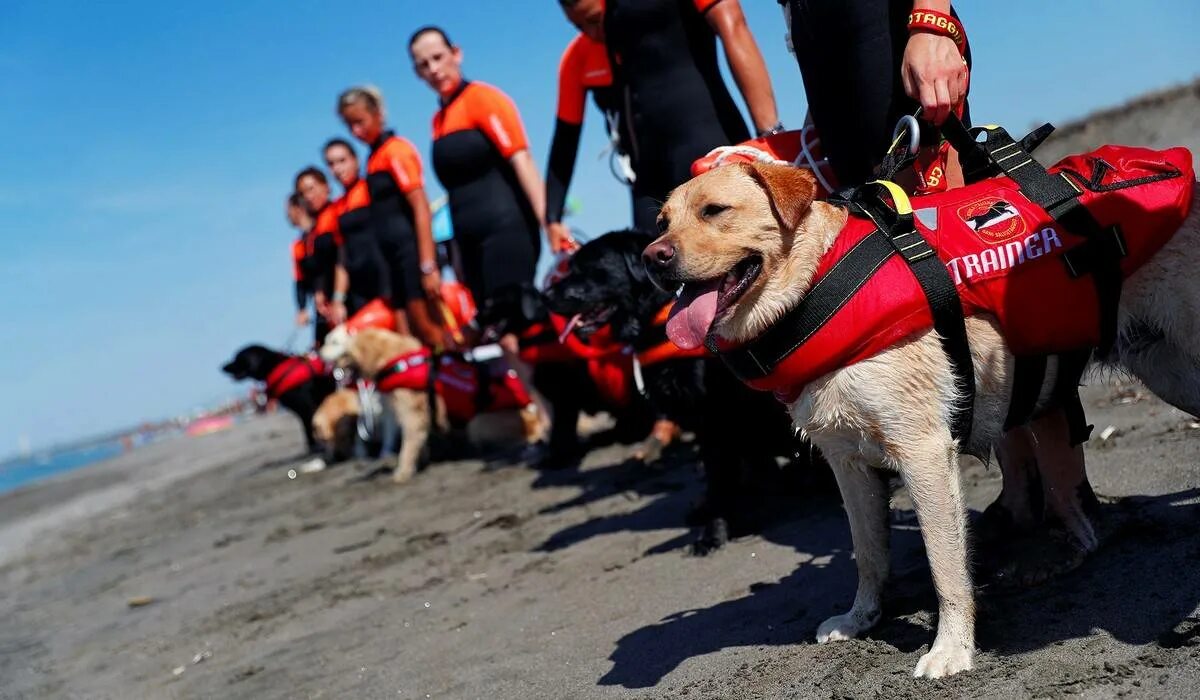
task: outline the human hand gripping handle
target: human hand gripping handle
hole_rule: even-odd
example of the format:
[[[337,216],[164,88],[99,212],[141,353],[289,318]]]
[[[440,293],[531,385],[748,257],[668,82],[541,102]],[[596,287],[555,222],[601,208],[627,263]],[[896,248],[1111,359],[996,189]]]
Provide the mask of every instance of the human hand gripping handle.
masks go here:
[[[574,239],[569,228],[561,222],[553,222],[546,225],[546,234],[552,253],[556,254],[574,252],[579,246],[578,242]]]
[[[915,2],[909,21],[910,37],[903,56],[901,76],[905,92],[912,98],[920,102],[924,116],[937,125],[941,124],[950,112],[961,104],[966,95],[969,77],[969,72],[963,53],[966,43],[961,27],[948,13],[950,8],[947,0]]]

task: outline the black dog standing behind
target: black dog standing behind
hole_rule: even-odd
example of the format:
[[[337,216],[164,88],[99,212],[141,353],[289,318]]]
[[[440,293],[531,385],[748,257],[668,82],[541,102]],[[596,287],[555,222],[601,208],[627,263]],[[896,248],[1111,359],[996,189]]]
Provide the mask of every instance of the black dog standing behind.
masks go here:
[[[732,376],[717,358],[667,359],[642,368],[646,396],[657,413],[695,431],[706,478],[706,499],[689,520],[703,529],[693,549],[702,555],[723,545],[731,537],[758,531],[764,497],[779,483],[780,471],[776,458],[807,459],[812,451],[793,435],[786,411],[769,393],[753,391]],[[654,237],[634,230],[608,233],[584,245],[571,258],[566,276],[550,287],[544,295],[549,309],[565,316],[581,315],[577,328],[582,337],[609,324],[616,339],[631,345],[639,353],[665,341],[665,331],[656,321],[664,307],[673,301],[675,296],[654,286],[641,263],[641,253]]]
[[[643,397],[635,396],[625,405],[613,405],[596,386],[583,359],[568,356],[532,361],[534,387],[550,405],[552,414],[549,438],[545,451],[530,464],[540,469],[561,469],[577,466],[587,448],[576,431],[580,415],[607,412],[616,419],[615,437],[622,442],[642,439],[650,429],[652,418],[650,409]],[[518,334],[522,355],[531,348],[560,345],[558,335],[550,323],[550,313],[542,294],[531,286],[509,287],[493,296],[478,313],[477,321],[487,335],[496,337],[508,333]]]
[[[232,360],[223,366],[221,370],[236,380],[251,379],[267,383],[267,394],[296,415],[301,421],[308,451],[313,454],[321,451],[312,433],[312,418],[320,404],[336,390],[336,382],[331,374],[307,358],[281,353],[259,345],[250,345],[241,349]]]

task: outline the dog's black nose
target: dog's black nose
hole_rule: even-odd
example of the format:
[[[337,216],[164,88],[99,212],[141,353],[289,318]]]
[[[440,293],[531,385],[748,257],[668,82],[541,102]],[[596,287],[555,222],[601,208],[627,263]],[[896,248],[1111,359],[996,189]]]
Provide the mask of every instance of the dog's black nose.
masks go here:
[[[665,268],[671,263],[675,256],[675,248],[669,240],[661,239],[647,246],[643,253],[643,259],[644,263],[648,269],[661,268]]]

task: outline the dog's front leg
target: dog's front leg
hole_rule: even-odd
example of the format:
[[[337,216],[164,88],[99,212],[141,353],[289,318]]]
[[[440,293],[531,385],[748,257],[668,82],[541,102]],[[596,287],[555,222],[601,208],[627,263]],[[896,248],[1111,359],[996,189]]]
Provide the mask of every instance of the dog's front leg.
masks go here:
[[[409,480],[415,475],[421,455],[429,439],[432,421],[427,395],[423,392],[405,389],[399,389],[393,392],[395,410],[401,427],[401,447],[398,453],[397,465],[393,474],[393,482],[403,483]]]
[[[958,468],[958,452],[946,428],[943,435],[920,436],[896,443],[902,474],[917,514],[939,602],[939,616],[936,638],[929,652],[920,658],[914,673],[917,677],[939,678],[972,668],[974,651],[974,598],[967,562],[968,551],[965,513]]]
[[[889,574],[889,540],[888,519],[889,496],[886,475],[873,467],[851,446],[846,446],[845,452],[821,446],[833,468],[849,520],[858,574],[857,592],[850,612],[827,619],[818,628],[817,639],[819,643],[852,639],[875,625],[880,618],[882,591]]]

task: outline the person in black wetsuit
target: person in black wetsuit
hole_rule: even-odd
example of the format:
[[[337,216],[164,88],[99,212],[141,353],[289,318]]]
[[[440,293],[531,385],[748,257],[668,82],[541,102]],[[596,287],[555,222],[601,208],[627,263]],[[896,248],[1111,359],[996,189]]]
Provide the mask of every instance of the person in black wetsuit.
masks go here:
[[[532,286],[541,249],[540,231],[544,217],[544,186],[532,158],[519,112],[511,99],[499,89],[482,82],[465,80],[461,69],[462,52],[439,27],[423,27],[413,34],[408,45],[415,72],[438,94],[439,108],[433,119],[433,167],[448,196],[455,243],[464,282],[481,309],[506,291]],[[510,365],[516,370],[527,387],[532,387],[530,369],[519,361],[517,339],[511,332],[499,340]],[[549,234],[551,250],[557,251],[570,244]]]
[[[379,298],[391,300],[391,276],[376,237],[370,209],[370,198],[366,181],[360,177],[360,163],[352,147],[346,140],[334,138],[327,142],[323,150],[327,166],[344,188],[344,195],[333,204],[339,247],[339,254],[332,297],[329,307],[329,321],[335,325],[344,321],[373,299]],[[404,320],[403,314],[397,314],[398,327],[407,329],[399,323]]]
[[[782,132],[770,81],[762,56],[748,28],[738,0],[559,0],[569,20],[591,39],[606,45],[614,83],[620,87],[620,124],[629,138],[628,149],[634,174],[635,227],[653,232],[658,210],[670,190],[689,179],[691,163],[714,148],[747,140],[750,136],[742,116],[719,72],[716,37],[720,37],[731,71],[747,103],[758,134]]]
[[[305,299],[302,303],[298,290],[297,304],[302,304],[303,326],[308,323],[307,294],[312,295],[317,313],[314,322],[315,343],[320,346],[331,327],[328,318],[329,309],[328,303],[332,295],[338,255],[339,239],[337,232],[336,209],[331,202],[329,185],[324,173],[314,167],[308,167],[295,177],[296,190],[303,200],[312,223],[298,242],[296,251],[298,279],[303,279],[305,290]],[[301,323],[299,315],[296,322]]]
[[[383,96],[372,87],[356,87],[343,92],[338,101],[338,112],[354,136],[370,147],[366,178],[373,224],[384,259],[388,262],[391,285],[391,302],[394,309],[406,311],[409,328],[427,346],[439,348],[445,345],[447,338],[437,317],[441,283],[438,261],[432,234],[432,215],[423,184],[421,161],[412,143],[388,130],[385,125]]]

